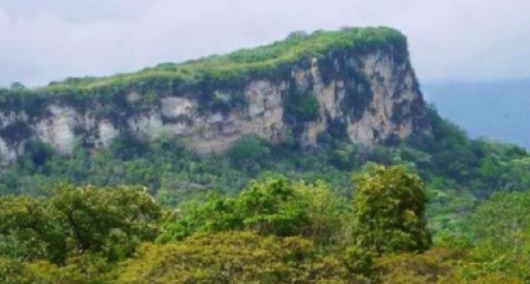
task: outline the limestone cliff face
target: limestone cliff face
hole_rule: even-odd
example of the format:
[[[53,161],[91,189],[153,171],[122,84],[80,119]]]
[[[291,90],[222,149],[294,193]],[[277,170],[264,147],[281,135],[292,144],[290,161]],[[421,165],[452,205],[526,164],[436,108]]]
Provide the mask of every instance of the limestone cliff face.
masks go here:
[[[29,141],[40,141],[48,144],[61,154],[70,154],[77,143],[96,148],[105,148],[118,136],[126,133],[144,141],[152,141],[164,136],[182,140],[199,153],[222,152],[227,150],[242,136],[252,134],[260,136],[272,143],[280,143],[294,138],[302,147],[309,148],[318,144],[319,140],[327,137],[342,138],[367,145],[374,145],[390,139],[403,139],[420,132],[428,131],[424,116],[424,102],[409,60],[400,59],[390,50],[376,49],[364,52],[349,52],[345,50],[319,58],[308,56],[291,65],[285,75],[278,77],[259,76],[245,79],[238,88],[217,88],[209,91],[208,96],[221,101],[228,101],[236,98],[243,103],[227,108],[206,108],[200,98],[203,93],[193,92],[157,92],[153,103],[146,105],[141,102],[148,95],[132,87],[125,89],[123,103],[128,111],[116,109],[94,98],[82,107],[60,97],[41,102],[39,115],[30,115],[31,110],[20,107],[10,109],[6,107],[0,108],[0,159],[4,165],[16,160],[25,150]],[[312,107],[299,113],[293,110],[308,104]]]

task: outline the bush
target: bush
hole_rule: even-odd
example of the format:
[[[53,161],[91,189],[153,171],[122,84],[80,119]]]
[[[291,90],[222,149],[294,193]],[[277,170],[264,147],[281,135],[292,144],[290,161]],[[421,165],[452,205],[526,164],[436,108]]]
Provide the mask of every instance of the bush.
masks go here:
[[[329,246],[348,243],[349,226],[344,218],[346,209],[344,201],[333,193],[327,184],[319,180],[314,184],[294,183],[282,177],[268,178],[261,181],[251,181],[245,189],[235,198],[221,197],[211,193],[205,201],[193,201],[183,205],[176,215],[166,221],[164,232],[159,238],[160,243],[184,239],[189,236],[200,233],[240,230],[250,230],[263,235],[290,236],[300,235],[312,240],[319,246]]]
[[[295,282],[306,283],[333,281],[339,284],[346,279],[353,278],[344,267],[339,260],[332,257],[320,257],[311,241],[298,237],[281,238],[270,236],[266,237],[250,232],[225,232],[217,234],[195,236],[178,243],[163,245],[146,244],[139,251],[137,258],[123,264],[118,272],[117,283],[255,283],[291,283]]]
[[[161,217],[160,209],[150,196],[133,187],[120,187],[112,189],[106,189],[91,187],[77,188],[73,186],[63,185],[58,188],[48,200],[28,197],[8,197],[0,198],[0,219],[4,221],[0,225],[0,254],[26,260],[45,259],[57,264],[63,264],[68,257],[89,253],[100,254],[111,262],[133,255],[136,246],[143,241],[153,240],[159,233],[158,222]]]
[[[394,253],[411,251],[415,252],[427,250],[431,243],[430,235],[427,229],[427,224],[424,218],[426,198],[421,181],[417,176],[409,173],[401,166],[394,166],[387,168],[383,166],[369,165],[360,173],[354,176],[355,190],[353,202],[354,216],[354,236],[357,244],[378,254]]]
[[[258,136],[254,135],[249,135],[241,138],[235,143],[229,152],[229,156],[231,161],[236,168],[244,170],[250,172],[254,172],[260,169],[259,165],[264,161],[267,160],[270,154],[270,150],[266,141],[262,138]]]
[[[292,124],[300,124],[305,122],[312,121],[316,120],[319,116],[319,109],[320,105],[316,97],[312,94],[307,92],[303,92],[296,90],[291,92],[287,97],[284,102],[284,117],[286,121]]]

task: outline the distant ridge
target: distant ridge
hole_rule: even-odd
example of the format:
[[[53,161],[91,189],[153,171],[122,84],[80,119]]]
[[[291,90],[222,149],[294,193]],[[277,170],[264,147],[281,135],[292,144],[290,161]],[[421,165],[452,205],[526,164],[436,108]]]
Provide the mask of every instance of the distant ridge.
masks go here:
[[[456,82],[428,83],[422,85],[427,101],[434,104],[442,115],[459,125],[468,132],[471,137],[480,137],[515,144],[530,149],[530,78],[480,82]]]

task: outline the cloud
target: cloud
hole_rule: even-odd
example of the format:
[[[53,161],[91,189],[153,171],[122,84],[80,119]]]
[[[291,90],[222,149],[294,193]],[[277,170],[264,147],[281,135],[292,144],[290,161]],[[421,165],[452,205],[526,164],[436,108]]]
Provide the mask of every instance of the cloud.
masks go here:
[[[43,1],[26,0],[0,1],[0,85],[7,85],[16,80],[32,86],[41,85],[70,76],[105,75],[136,70],[163,62],[174,62],[266,43],[283,38],[291,31],[298,30],[334,29],[343,26],[383,25],[396,27],[408,35],[413,63],[421,80],[426,81],[451,80],[479,80],[524,77],[530,77],[530,17],[526,16],[530,8],[530,2],[523,0],[509,0],[487,5],[486,1],[458,0],[433,1],[411,0],[394,1],[390,0],[337,0],[319,1],[271,0],[267,1],[247,0],[180,0],[115,0],[97,1],[65,0]]]

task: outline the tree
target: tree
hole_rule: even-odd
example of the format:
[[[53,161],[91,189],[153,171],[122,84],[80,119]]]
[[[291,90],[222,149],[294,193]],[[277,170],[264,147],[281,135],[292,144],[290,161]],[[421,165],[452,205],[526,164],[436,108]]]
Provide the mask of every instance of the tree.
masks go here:
[[[240,195],[235,204],[239,217],[240,215],[245,228],[265,234],[272,234],[280,236],[288,236],[300,234],[301,230],[308,221],[306,212],[308,207],[308,202],[297,193],[294,188],[293,183],[282,177],[277,178],[269,178],[262,182],[252,181],[249,185]]]
[[[421,254],[411,253],[404,253],[384,256],[376,259],[374,262],[374,269],[376,272],[373,278],[377,279],[376,283],[395,283],[412,284],[435,283],[469,283],[458,278],[454,262],[458,260],[460,256],[458,252],[449,249],[439,248],[434,248]],[[490,282],[482,282],[485,283],[492,283]]]
[[[90,186],[79,188],[69,185],[65,185],[58,188],[50,200],[52,206],[58,213],[61,223],[64,227],[64,231],[68,233],[68,242],[71,246],[71,250],[74,255],[81,254],[86,252],[101,253],[110,260],[117,260],[133,254],[135,247],[143,241],[154,240],[159,232],[158,223],[161,217],[161,210],[151,196],[146,193],[140,188],[123,186],[115,188],[98,188]]]
[[[55,262],[63,262],[66,252],[66,236],[64,232],[56,221],[57,212],[51,209],[43,199],[24,196],[19,196],[15,197],[0,197],[0,255],[15,259],[26,261],[30,261],[36,259],[48,259]]]
[[[18,82],[14,82],[10,85],[10,89],[19,91],[21,90],[25,90],[26,88],[22,83]]]
[[[286,38],[286,40],[297,40],[304,39],[310,36],[309,35],[306,31],[295,31],[290,33],[289,34]]]
[[[354,279],[355,275],[350,275],[340,261],[333,257],[321,257],[311,241],[300,237],[290,237],[284,238],[273,236],[264,236],[251,232],[223,232],[214,234],[204,234],[193,236],[183,241],[163,245],[145,244],[139,249],[137,258],[126,262],[118,269],[118,278],[116,283],[323,283],[348,283],[345,279]]]
[[[0,197],[0,254],[7,257],[27,261],[38,259],[45,259],[57,264],[64,264],[67,259],[88,253],[100,255],[112,262],[132,255],[140,242],[154,240],[159,232],[159,221],[161,217],[161,210],[151,197],[140,189],[133,187],[99,188],[91,186],[81,188],[70,185],[63,185],[58,187],[49,199],[43,199],[24,196],[16,197]]]
[[[222,197],[212,193],[210,193],[204,201],[196,200],[190,200],[182,204],[180,208],[176,210],[164,221],[163,232],[157,239],[158,242],[163,243],[174,241],[179,241],[198,233],[208,233],[233,230],[238,230],[242,229],[242,221],[235,211],[234,199]]]
[[[297,196],[300,200],[304,200],[305,213],[306,217],[306,221],[304,226],[299,233],[305,237],[311,239],[318,245],[330,247],[334,245],[343,244],[351,240],[351,232],[349,224],[345,221],[346,211],[346,202],[331,190],[329,185],[322,181],[318,180],[313,184],[309,184],[302,182],[294,184]]]
[[[488,272],[502,271],[512,275],[516,275],[524,279],[530,279],[530,192],[514,192],[512,193],[497,193],[493,195],[476,209],[471,218],[470,222],[472,231],[477,244],[473,252],[474,259],[486,264],[481,266]]]
[[[229,154],[230,159],[236,168],[245,170],[250,172],[259,170],[260,161],[266,160],[270,154],[270,150],[267,146],[266,141],[262,138],[258,136],[254,135],[247,135],[239,139],[234,145],[230,151]]]
[[[318,119],[319,113],[320,104],[318,100],[312,92],[306,92],[299,90],[293,82],[290,88],[289,95],[285,98],[284,103],[284,116],[288,122],[294,125]]]
[[[354,217],[354,237],[356,244],[360,247],[367,248],[379,254],[413,251],[423,251],[430,246],[431,240],[424,217],[426,198],[421,180],[415,175],[407,172],[404,167],[400,166],[385,167],[371,164],[360,173],[354,176],[354,180],[356,189],[353,201]]]
[[[31,265],[24,263],[19,260],[4,258],[0,256],[0,283],[11,284],[25,284],[38,283],[47,284],[58,283],[54,276],[56,269],[53,265],[45,265],[44,263],[35,265],[36,264]]]
[[[282,177],[268,178],[263,181],[251,181],[247,187],[235,198],[227,198],[211,194],[204,202],[193,202],[184,206],[182,213],[176,215],[176,219],[170,219],[166,222],[164,232],[158,239],[162,242],[174,240],[181,240],[193,234],[204,232],[217,232],[235,230],[250,230],[266,235],[288,236],[301,235],[308,223],[307,212],[309,205],[308,201],[295,188],[293,183]]]

